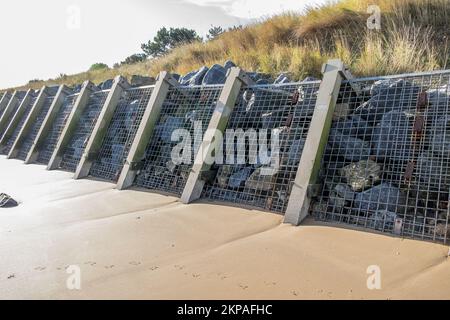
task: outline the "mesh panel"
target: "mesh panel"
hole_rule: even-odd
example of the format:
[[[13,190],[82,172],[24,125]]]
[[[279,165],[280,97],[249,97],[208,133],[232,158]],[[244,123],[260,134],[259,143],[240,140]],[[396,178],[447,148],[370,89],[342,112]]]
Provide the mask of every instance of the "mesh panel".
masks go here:
[[[1,118],[3,114],[6,109],[7,104],[5,104],[3,108],[0,108],[0,118]],[[1,93],[0,96],[0,102],[1,100],[2,98],[3,100],[3,96]],[[6,93],[5,94],[6,96]]]
[[[39,154],[37,159],[37,163],[48,164],[55,149],[58,141],[64,128],[78,96],[78,94],[74,94],[66,97],[64,101],[51,126],[46,137],[44,138],[42,146],[40,147]]]
[[[162,107],[161,113],[156,125],[154,134],[146,149],[146,155],[142,171],[141,169],[136,179],[136,185],[141,187],[165,192],[177,195],[181,195],[188,177],[192,165],[193,151],[191,154],[190,161],[186,164],[177,165],[172,162],[171,154],[172,148],[179,142],[172,142],[171,139],[172,132],[177,129],[184,129],[188,131],[191,137],[194,137],[194,124],[201,124],[202,128],[195,131],[202,137],[208,126],[212,114],[214,110],[223,86],[218,85],[216,86],[176,87],[169,90],[167,97]]]
[[[415,238],[446,241],[448,234],[448,209],[450,178],[450,115],[449,111],[450,91],[450,71],[424,74],[354,80],[351,84],[358,85],[363,91],[358,97],[348,82],[343,83],[326,151],[324,156],[321,176],[323,187],[319,198],[312,208],[313,213],[318,219],[354,225]]]
[[[81,115],[70,141],[64,149],[60,168],[73,172],[75,171],[82,156],[85,148],[95,125],[99,115],[108,95],[109,91],[99,91],[91,94],[86,106]]]
[[[227,130],[225,136],[223,149],[227,155],[233,155],[233,159],[224,159],[224,164],[213,166],[213,172],[217,171],[216,175],[204,186],[203,197],[255,207],[283,214],[287,206],[292,185],[295,178],[302,151],[315,106],[317,92],[321,82],[305,82],[279,85],[259,85],[243,88],[238,101],[230,117]],[[278,159],[278,166],[272,166],[271,159]],[[236,135],[240,132],[245,134],[240,138]],[[278,168],[272,172],[269,167]],[[278,141],[278,146],[271,144]]]
[[[90,174],[95,177],[113,181],[117,181],[122,170],[125,161],[127,157],[132,144],[151,96],[154,87],[146,87],[144,88],[132,88],[125,91],[116,109],[104,138],[98,155],[90,170]]]
[[[20,105],[23,100],[24,97],[18,97],[18,103],[16,103],[14,107],[10,113],[8,118],[8,123],[5,127],[0,133],[0,137],[2,137],[5,132],[6,131],[9,124],[13,118],[18,109]]]
[[[37,96],[35,96],[30,99],[29,103],[25,106],[24,107],[24,111],[21,116],[19,121],[12,134],[9,138],[5,145],[2,149],[2,153],[7,155],[10,151],[22,128],[34,104],[37,98]]]
[[[23,160],[25,160],[29,152],[38,133],[45,118],[55,97],[51,96],[46,98],[43,105],[41,110],[37,116],[30,130],[27,135],[24,139],[20,147],[17,158]]]

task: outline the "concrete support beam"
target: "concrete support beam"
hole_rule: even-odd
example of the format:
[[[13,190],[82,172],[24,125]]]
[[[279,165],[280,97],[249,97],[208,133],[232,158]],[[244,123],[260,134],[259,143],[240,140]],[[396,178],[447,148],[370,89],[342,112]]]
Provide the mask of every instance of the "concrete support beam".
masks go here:
[[[15,158],[17,155],[22,145],[23,141],[29,132],[32,127],[44,104],[48,96],[48,89],[45,85],[40,91],[36,100],[27,118],[24,123],[24,124],[15,141],[7,157],[9,159]]]
[[[14,115],[12,115],[11,120],[8,125],[1,139],[0,140],[0,146],[5,146],[8,141],[19,123],[27,105],[29,104],[32,97],[32,93],[35,91],[31,89],[29,89],[26,93],[25,97],[23,99]],[[13,112],[13,109],[8,111]]]
[[[139,165],[144,160],[146,148],[148,143],[152,137],[155,126],[161,112],[162,106],[166,98],[168,92],[171,86],[178,86],[179,84],[168,72],[161,72],[158,77],[155,86],[135,137],[126,161],[118,181],[117,188],[120,190],[130,187],[133,183],[139,169]]]
[[[91,81],[84,82],[81,90],[67,121],[67,122],[61,134],[61,136],[56,146],[47,168],[49,170],[53,170],[59,168],[62,160],[62,156],[65,148],[70,141],[73,135],[79,121],[80,117],[85,109],[89,100],[90,96],[95,90],[95,86]]]
[[[110,123],[123,93],[130,86],[125,78],[119,76],[114,79],[114,82],[99,116],[81,159],[74,176],[75,179],[83,178],[88,176],[93,162],[100,149]]]
[[[227,77],[227,79],[212,116],[195,160],[181,198],[182,202],[187,204],[200,198],[205,183],[202,179],[202,173],[210,170],[211,164],[206,159],[210,158],[216,148],[215,143],[215,132],[219,131],[224,133],[227,127],[228,122],[242,88],[244,86],[252,85],[254,83],[245,72],[238,68],[231,68]]]
[[[319,91],[309,131],[305,143],[295,180],[290,194],[289,201],[285,215],[284,222],[293,225],[298,225],[308,216],[312,193],[312,188],[316,183],[318,178],[323,155],[327,142],[332,122],[332,118],[335,108],[341,84],[344,79],[351,79],[351,74],[340,60],[330,60],[322,67],[323,79]]]
[[[61,85],[58,90],[47,115],[43,122],[41,127],[31,148],[25,161],[25,164],[29,164],[35,162],[39,155],[39,151],[40,147],[47,135],[49,131],[56,116],[63,105],[65,99],[70,93],[69,88],[64,85]]]
[[[15,91],[12,96],[9,100],[4,112],[0,119],[0,141],[2,137],[3,138],[4,133],[8,127],[9,124],[11,120],[14,115],[14,111],[20,103],[20,99],[18,97],[20,93],[19,91]]]

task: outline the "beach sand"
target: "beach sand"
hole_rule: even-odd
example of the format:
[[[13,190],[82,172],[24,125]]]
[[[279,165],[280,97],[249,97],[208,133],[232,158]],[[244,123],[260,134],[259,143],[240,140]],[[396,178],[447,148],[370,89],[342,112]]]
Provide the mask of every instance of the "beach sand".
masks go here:
[[[8,193],[20,202],[20,206],[12,209],[0,209],[0,299],[7,299],[303,299],[450,299],[450,263],[448,246],[427,242],[404,239],[323,224],[310,220],[298,227],[284,225],[280,215],[207,203],[181,204],[177,198],[137,190],[117,191],[114,184],[86,179],[75,181],[72,173],[57,171],[46,171],[42,165],[24,165],[22,161],[8,160],[0,156],[0,192]],[[76,266],[81,271],[81,290],[69,290],[66,280],[71,276],[65,268]],[[369,266],[380,266],[381,289],[368,290],[367,283]]]

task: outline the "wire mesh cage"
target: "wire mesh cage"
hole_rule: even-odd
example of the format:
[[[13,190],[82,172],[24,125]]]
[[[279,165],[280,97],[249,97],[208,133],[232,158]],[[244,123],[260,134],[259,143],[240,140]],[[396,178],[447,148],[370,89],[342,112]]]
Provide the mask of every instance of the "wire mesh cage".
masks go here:
[[[207,128],[223,87],[223,85],[209,85],[205,86],[182,86],[170,88],[162,107],[161,113],[157,121],[153,136],[146,149],[146,155],[144,160],[136,178],[135,185],[148,189],[156,190],[180,196],[188,179],[189,173],[192,167],[195,154],[195,150],[196,141],[201,143],[203,135]],[[172,141],[172,135],[177,129],[190,136],[190,141],[187,141],[185,150],[189,155],[187,160],[182,162],[173,161],[172,151],[179,141]]]
[[[306,82],[271,85],[258,85],[242,88],[238,100],[229,120],[228,127],[225,133],[223,149],[227,154],[221,165],[217,162],[212,168],[212,175],[207,178],[203,193],[204,198],[258,208],[282,214],[286,209],[293,182],[296,176],[298,165],[314,110],[318,90],[320,85],[320,81],[304,81]]]
[[[30,130],[24,139],[21,145],[18,153],[17,158],[21,160],[25,160],[36,138],[39,131],[44,120],[47,115],[55,96],[47,96],[45,100]]]
[[[2,154],[8,154],[10,151],[20,132],[30,112],[37,99],[37,94],[34,94],[25,106],[23,106],[24,110],[19,119],[18,122],[11,135],[6,142],[1,151]]]
[[[450,71],[360,79],[346,81],[342,84],[327,147],[324,155],[321,175],[322,189],[318,198],[312,206],[312,213],[317,219],[353,225],[414,238],[445,242],[450,233],[448,223],[449,213],[450,161]],[[353,89],[360,88],[358,95]]]
[[[6,120],[8,124],[12,121],[13,118],[20,106],[24,98],[24,94],[19,94],[21,95],[16,95],[16,97],[18,101],[13,107],[14,107],[9,114],[8,119]],[[8,125],[6,125],[0,132],[0,137],[3,137],[4,134],[7,129]],[[6,112],[6,107],[3,111],[3,114],[5,110]]]
[[[119,177],[144,114],[154,88],[154,86],[147,86],[138,88],[130,88],[124,92],[113,115],[111,122],[107,130],[96,159],[93,163],[89,174],[94,177],[112,181],[117,181]]]
[[[73,135],[62,153],[62,158],[60,168],[68,171],[75,172],[92,132],[102,108],[108,96],[109,90],[103,90],[92,93],[90,96],[86,106],[81,115]]]
[[[79,93],[69,95],[65,98],[63,103],[60,109],[56,115],[47,134],[43,140],[43,143],[38,147],[39,153],[37,158],[37,162],[43,164],[48,164],[56,147],[58,141],[66,124],[70,114],[76,101],[78,97]]]

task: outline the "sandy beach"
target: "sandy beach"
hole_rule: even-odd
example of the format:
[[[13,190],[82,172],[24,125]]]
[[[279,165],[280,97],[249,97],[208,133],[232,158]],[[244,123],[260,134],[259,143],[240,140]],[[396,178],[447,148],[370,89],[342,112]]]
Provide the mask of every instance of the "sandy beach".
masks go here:
[[[8,193],[21,203],[17,208],[0,209],[0,299],[269,299],[450,299],[450,270],[449,247],[433,243],[397,238],[374,233],[322,224],[309,220],[300,227],[283,225],[281,216],[263,212],[207,203],[181,204],[176,198],[137,190],[117,191],[114,184],[86,179],[77,181],[72,179],[72,173],[57,171],[46,171],[42,165],[24,165],[22,161],[8,160],[0,156],[0,192]],[[372,265],[379,266],[381,273],[381,290],[369,290],[367,286],[367,268]],[[66,268],[76,265],[81,270],[81,290],[68,290],[66,283],[69,276]]]

